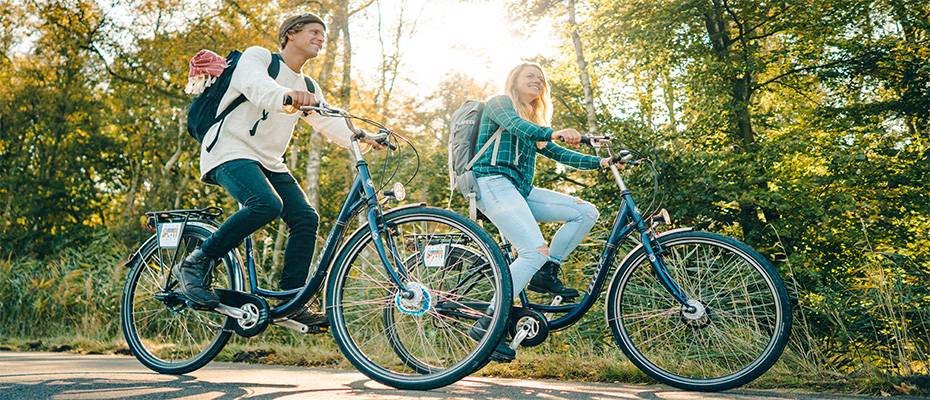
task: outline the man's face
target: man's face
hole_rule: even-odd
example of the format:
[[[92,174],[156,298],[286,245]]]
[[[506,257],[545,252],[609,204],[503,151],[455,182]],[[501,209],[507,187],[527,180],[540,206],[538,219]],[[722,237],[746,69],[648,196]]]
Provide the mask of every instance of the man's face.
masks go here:
[[[307,54],[309,59],[317,56],[325,43],[326,37],[326,32],[323,25],[316,23],[309,23],[301,31],[288,34],[288,45],[296,46]]]

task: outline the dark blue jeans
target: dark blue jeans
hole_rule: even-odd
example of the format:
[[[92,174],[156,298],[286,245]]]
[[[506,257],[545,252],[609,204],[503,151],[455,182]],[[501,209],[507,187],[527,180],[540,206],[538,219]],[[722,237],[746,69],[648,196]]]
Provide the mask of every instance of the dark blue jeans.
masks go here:
[[[317,212],[309,203],[304,192],[291,174],[271,172],[262,167],[256,160],[238,159],[223,163],[210,172],[211,178],[226,189],[228,193],[242,205],[241,209],[226,220],[201,246],[202,251],[211,257],[218,258],[230,251],[256,230],[280,217],[285,221],[289,234],[284,255],[284,267],[280,281],[280,288],[286,290],[304,286],[306,281],[312,256],[314,251],[319,219]]]

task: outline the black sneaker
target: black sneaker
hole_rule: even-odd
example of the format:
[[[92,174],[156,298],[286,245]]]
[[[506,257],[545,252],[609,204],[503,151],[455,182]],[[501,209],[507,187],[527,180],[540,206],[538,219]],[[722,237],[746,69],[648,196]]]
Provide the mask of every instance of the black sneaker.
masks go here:
[[[579,296],[579,292],[576,289],[565,287],[559,277],[560,264],[548,260],[531,279],[527,288],[532,291],[540,293],[558,295],[564,298],[574,298]]]
[[[503,336],[491,356],[491,360],[494,361],[504,363],[508,363],[514,360],[517,353],[507,345],[507,335]],[[468,332],[469,337],[479,342],[486,334],[491,321],[491,316],[486,316],[478,319]]]
[[[215,260],[208,256],[199,249],[195,249],[183,262],[172,267],[172,274],[179,283],[178,291],[198,306],[205,308],[212,309],[218,306],[220,302],[219,298],[210,287],[212,280],[212,270]]]

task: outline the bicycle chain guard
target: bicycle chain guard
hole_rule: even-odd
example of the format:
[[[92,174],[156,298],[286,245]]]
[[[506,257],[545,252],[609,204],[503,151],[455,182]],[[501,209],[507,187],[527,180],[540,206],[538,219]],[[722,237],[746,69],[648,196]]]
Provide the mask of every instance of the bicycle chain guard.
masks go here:
[[[223,289],[213,289],[220,299],[220,303],[229,307],[238,308],[250,315],[246,318],[240,319],[229,317],[223,329],[232,330],[242,337],[253,337],[263,332],[267,327],[270,322],[270,308],[266,300],[260,297],[247,293]]]
[[[522,307],[514,307],[511,312],[511,318],[508,325],[510,336],[516,338],[518,334],[523,334],[519,344],[522,347],[533,347],[542,344],[548,337],[550,332],[547,318],[540,312]]]

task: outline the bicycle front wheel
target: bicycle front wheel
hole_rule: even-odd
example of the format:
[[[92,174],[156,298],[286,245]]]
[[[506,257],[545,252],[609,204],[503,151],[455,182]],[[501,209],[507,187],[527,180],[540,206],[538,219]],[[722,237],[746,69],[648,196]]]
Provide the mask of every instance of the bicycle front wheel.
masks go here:
[[[358,231],[347,241],[335,263],[328,282],[327,309],[334,337],[341,350],[353,365],[369,377],[384,384],[401,389],[428,390],[450,384],[469,374],[488,359],[504,332],[512,303],[511,279],[499,248],[489,235],[473,222],[451,211],[425,207],[399,209],[384,216],[385,231],[382,235],[390,261],[403,264],[406,288],[416,293],[413,298],[404,298],[379,258],[371,233],[367,227]],[[485,316],[489,306],[495,310],[487,334],[474,337],[468,333],[479,317]]]
[[[792,320],[788,294],[780,277],[768,260],[744,244],[728,237],[704,232],[680,232],[659,237],[659,258],[664,261],[670,275],[685,292],[693,309],[687,309],[675,300],[659,280],[646,252],[640,247],[629,255],[612,280],[607,299],[607,318],[616,342],[635,365],[658,381],[686,390],[717,391],[738,387],[756,378],[769,369],[778,359],[786,344]]]
[[[131,352],[143,365],[159,373],[172,374],[183,374],[197,370],[212,360],[224,348],[232,333],[223,329],[227,317],[213,312],[195,310],[189,307],[185,298],[176,291],[177,284],[170,272],[171,265],[180,262],[209,236],[211,230],[204,226],[189,223],[185,227],[177,249],[161,250],[154,237],[143,245],[135,263],[131,267],[122,295],[121,322],[124,336]],[[242,285],[237,262],[229,254],[213,269],[213,281],[216,287],[240,290]]]

